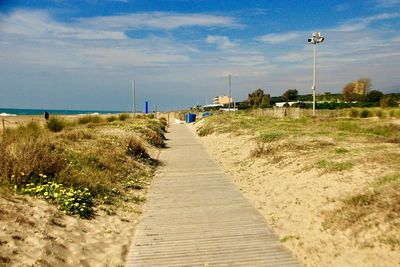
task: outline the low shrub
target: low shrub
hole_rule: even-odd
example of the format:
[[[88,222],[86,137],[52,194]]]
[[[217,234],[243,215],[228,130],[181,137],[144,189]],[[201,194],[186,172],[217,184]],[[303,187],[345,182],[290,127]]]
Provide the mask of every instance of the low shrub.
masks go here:
[[[250,156],[253,157],[260,157],[270,155],[274,153],[275,152],[275,148],[272,145],[258,144],[257,147],[252,150],[251,149]]]
[[[372,115],[371,111],[367,109],[363,109],[360,113],[360,117],[363,118],[371,117]]]
[[[166,118],[162,117],[158,119],[160,120],[158,121],[160,121],[162,125],[167,126],[168,123]]]
[[[348,161],[340,162],[336,162],[324,160],[321,160],[316,163],[317,168],[324,169],[328,171],[342,171],[351,169],[353,166],[353,164],[352,163]]]
[[[95,123],[99,123],[103,120],[102,119],[100,116],[96,115],[85,115],[81,117],[78,120],[78,124],[82,124]]]
[[[63,132],[62,136],[70,140],[75,141],[87,139],[92,139],[93,137],[93,135],[90,130],[86,128],[87,129],[75,129],[68,131]]]
[[[282,137],[284,134],[280,132],[270,132],[268,133],[263,133],[259,135],[258,140],[260,140],[262,142],[271,142],[276,140]]]
[[[142,180],[138,178],[133,178],[135,179],[132,179],[125,183],[125,188],[132,188],[138,190],[140,190],[144,188],[144,184]]]
[[[117,120],[117,117],[115,116],[109,116],[105,119],[109,122],[112,122]]]
[[[143,131],[146,140],[151,144],[157,147],[165,147],[165,143],[164,141],[165,137],[162,135],[151,129],[145,128],[144,127]]]
[[[375,111],[375,115],[380,118],[384,118],[385,117],[385,113],[380,109],[378,109]]]
[[[127,148],[126,151],[127,155],[133,158],[140,159],[149,159],[150,157],[146,150],[146,149],[143,144],[142,141],[135,137],[130,137],[128,140]]]
[[[28,177],[38,175],[41,173],[46,173],[53,176],[65,168],[65,160],[56,150],[55,146],[44,137],[38,138],[32,137],[21,138],[16,142],[10,142],[7,140],[0,141],[0,178],[11,184],[22,184],[27,182]]]
[[[124,121],[128,119],[129,117],[130,119],[130,115],[126,113],[121,113],[123,114],[119,114],[119,116],[118,116],[120,121]]]
[[[67,122],[63,119],[59,117],[53,116],[47,121],[47,127],[50,131],[55,132],[59,132],[63,130],[67,125]]]
[[[208,125],[204,125],[200,127],[197,130],[197,134],[202,137],[209,135],[213,133],[214,133],[214,128]]]
[[[17,185],[13,186],[15,190],[23,194],[27,194],[33,196],[37,196],[42,198],[49,202],[57,204],[59,209],[64,211],[69,214],[75,215],[79,215],[81,217],[88,218],[92,213],[92,207],[93,201],[92,196],[88,188],[84,188],[83,190],[71,188],[67,189],[61,184],[49,181],[45,181],[47,176],[42,174],[40,174],[39,180],[42,180],[42,182],[36,183],[32,182],[27,184],[23,186],[19,189]]]
[[[359,116],[359,110],[357,109],[352,108],[351,110],[350,108],[350,111],[349,116],[353,118],[355,118]]]

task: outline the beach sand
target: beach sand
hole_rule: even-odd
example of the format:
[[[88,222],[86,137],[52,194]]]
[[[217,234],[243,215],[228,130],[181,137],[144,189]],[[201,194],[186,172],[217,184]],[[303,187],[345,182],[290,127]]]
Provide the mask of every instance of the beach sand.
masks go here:
[[[116,210],[116,215],[109,216],[103,211],[97,209],[94,219],[81,219],[76,216],[66,216],[54,206],[49,204],[43,200],[27,196],[1,194],[0,199],[0,247],[1,252],[0,259],[0,265],[13,266],[123,266],[126,254],[133,236],[136,223],[141,211],[141,207],[132,207],[132,209],[120,208]]]
[[[376,177],[391,173],[395,167],[382,164],[376,159],[370,158],[363,161],[363,156],[370,157],[374,144],[354,142],[338,145],[352,147],[352,152],[345,156],[331,154],[336,146],[330,145],[331,140],[320,140],[321,145],[326,144],[326,147],[315,149],[315,153],[305,153],[296,149],[279,151],[275,156],[267,158],[255,158],[250,156],[251,150],[257,146],[252,136],[239,136],[231,134],[213,134],[199,139],[219,164],[232,179],[252,205],[254,205],[278,234],[284,246],[288,248],[307,266],[400,266],[400,252],[377,241],[376,236],[385,231],[386,224],[383,220],[369,229],[363,229],[360,235],[351,230],[343,231],[326,230],[323,226],[325,214],[337,208],[341,199],[361,191]],[[357,158],[352,169],[344,171],[328,172],[312,167],[320,158],[332,158]],[[388,144],[381,149],[394,153],[400,153],[400,147],[396,144]],[[307,139],[294,140],[294,143],[306,145],[310,144]],[[201,122],[188,126],[194,131]]]

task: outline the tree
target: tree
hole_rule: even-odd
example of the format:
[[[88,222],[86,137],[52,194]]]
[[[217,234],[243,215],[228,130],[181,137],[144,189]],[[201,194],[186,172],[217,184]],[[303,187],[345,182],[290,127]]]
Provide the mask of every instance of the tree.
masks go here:
[[[355,100],[354,91],[354,82],[352,82],[345,85],[342,90],[343,97],[345,101],[353,101]]]
[[[247,100],[249,103],[253,108],[256,108],[263,107],[261,108],[268,107],[270,103],[270,95],[268,94],[264,94],[264,91],[261,89],[257,89],[257,90],[253,92],[248,95],[248,100]]]
[[[370,79],[368,78],[361,78],[356,81],[351,82],[345,85],[342,90],[344,100],[347,101],[363,101],[365,96],[368,91],[370,91],[372,84]]]
[[[389,107],[393,107],[398,106],[398,105],[395,100],[395,98],[393,94],[388,94],[383,96],[380,101],[380,106],[383,108]]]
[[[372,90],[368,92],[367,93],[365,96],[365,100],[366,102],[370,102],[379,103],[384,94],[380,91],[376,90]]]
[[[282,96],[285,100],[286,101],[292,101],[296,100],[298,96],[298,92],[297,89],[289,89],[285,91]]]

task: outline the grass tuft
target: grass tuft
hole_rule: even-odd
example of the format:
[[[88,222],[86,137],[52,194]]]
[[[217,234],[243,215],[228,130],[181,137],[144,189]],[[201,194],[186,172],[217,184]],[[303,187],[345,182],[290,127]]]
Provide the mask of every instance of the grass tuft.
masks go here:
[[[120,113],[118,117],[120,121],[125,121],[130,118],[130,115],[126,113],[122,113],[121,115]]]
[[[149,159],[150,157],[146,150],[146,149],[142,141],[135,137],[132,136],[128,138],[126,153],[129,156],[136,159]]]
[[[325,229],[342,230],[351,229],[353,233],[362,235],[364,231],[383,223],[388,225],[383,236],[376,236],[375,239],[380,242],[395,248],[399,248],[400,244],[398,236],[398,230],[396,221],[400,210],[400,173],[393,173],[393,174],[381,177],[375,180],[370,187],[362,192],[346,198],[341,201],[339,208],[328,213],[325,218],[323,225]]]
[[[263,133],[259,135],[258,140],[262,142],[271,142],[279,139],[285,135],[281,132],[270,132],[268,133]]]
[[[371,111],[367,109],[363,109],[360,113],[360,117],[363,118],[371,117],[372,116],[372,112]]]
[[[324,160],[321,160],[316,163],[316,167],[321,169],[325,169],[327,171],[342,171],[351,169],[353,166],[353,164],[352,163],[348,161],[340,162],[336,162]]]
[[[67,122],[63,119],[59,117],[53,116],[47,121],[47,127],[50,131],[55,132],[59,132],[63,130],[67,125]]]
[[[252,150],[251,149],[250,156],[253,157],[261,157],[270,155],[274,153],[275,152],[275,148],[271,145],[267,144],[261,144],[261,143],[257,145],[257,147]]]
[[[102,122],[102,118],[98,115],[83,115],[85,116],[81,116],[78,120],[78,124],[83,124],[94,123],[94,124]]]

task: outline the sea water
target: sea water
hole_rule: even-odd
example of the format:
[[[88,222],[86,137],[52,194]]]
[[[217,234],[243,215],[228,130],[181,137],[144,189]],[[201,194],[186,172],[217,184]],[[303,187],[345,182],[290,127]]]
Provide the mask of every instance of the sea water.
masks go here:
[[[0,108],[0,116],[8,116],[29,115],[43,115],[45,111],[52,115],[70,115],[91,114],[108,114],[123,113],[127,111],[113,111],[91,110],[65,110],[43,109],[24,109],[4,108]]]

